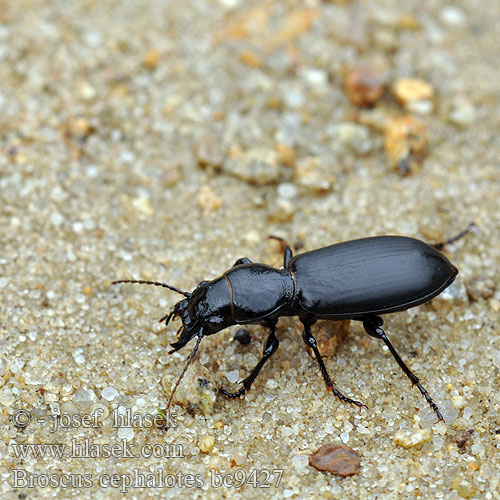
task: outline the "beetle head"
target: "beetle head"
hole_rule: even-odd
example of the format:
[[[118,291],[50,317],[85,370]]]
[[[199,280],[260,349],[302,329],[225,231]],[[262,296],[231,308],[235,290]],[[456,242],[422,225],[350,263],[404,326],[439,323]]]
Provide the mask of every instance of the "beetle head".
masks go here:
[[[172,317],[179,317],[183,324],[177,333],[178,337],[177,342],[171,344],[174,352],[180,349],[196,336],[204,336],[213,334],[235,323],[232,317],[231,308],[231,299],[229,287],[225,278],[220,278],[213,281],[202,281],[192,293],[186,298],[177,303],[169,314],[163,318],[167,324]]]

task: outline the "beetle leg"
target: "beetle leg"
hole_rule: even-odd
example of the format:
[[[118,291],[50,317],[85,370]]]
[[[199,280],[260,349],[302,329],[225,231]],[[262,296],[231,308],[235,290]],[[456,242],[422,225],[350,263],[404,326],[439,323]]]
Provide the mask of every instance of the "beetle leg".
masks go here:
[[[419,380],[406,365],[400,357],[392,345],[383,329],[379,327],[383,326],[383,320],[378,316],[370,316],[363,319],[363,325],[366,332],[372,337],[383,340],[386,345],[397,362],[405,374],[411,381],[414,386],[415,384],[437,416],[438,420],[445,421],[438,407],[434,402],[429,394],[421,384]]]
[[[457,241],[466,235],[475,227],[476,227],[474,223],[472,221],[467,228],[455,236],[445,241],[433,244],[431,246],[436,249],[440,251],[444,249],[447,245],[451,244]]]
[[[288,265],[293,256],[293,253],[291,248],[286,240],[282,238],[272,235],[271,235],[267,238],[274,239],[280,242],[282,249],[284,253],[284,262],[283,266],[286,270],[288,267]]]
[[[233,267],[242,264],[249,264],[253,262],[248,258],[244,257],[239,259],[233,264]]]
[[[276,323],[269,323],[270,332],[263,350],[263,355],[261,359],[253,369],[248,377],[244,379],[242,383],[243,385],[237,392],[231,393],[221,388],[220,391],[226,396],[230,398],[237,398],[245,394],[250,388],[266,361],[275,353],[279,346],[279,342],[276,336]]]
[[[315,355],[326,386],[328,390],[333,392],[333,394],[343,402],[355,405],[359,407],[367,407],[362,403],[344,396],[335,386],[329,375],[321,355],[317,346],[317,342],[310,329],[311,323],[305,323],[302,321],[304,326],[303,339],[307,346],[311,348]]]

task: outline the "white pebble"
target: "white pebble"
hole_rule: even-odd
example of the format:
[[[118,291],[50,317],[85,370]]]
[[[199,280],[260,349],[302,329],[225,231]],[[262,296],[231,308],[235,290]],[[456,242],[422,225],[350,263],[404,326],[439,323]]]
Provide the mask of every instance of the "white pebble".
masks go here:
[[[104,388],[101,392],[101,397],[109,401],[113,401],[116,397],[118,393],[115,388],[114,388],[110,386]]]
[[[52,224],[56,227],[58,227],[64,222],[64,218],[62,214],[58,212],[53,212],[50,217],[50,220]]]
[[[230,381],[228,382],[234,383],[238,381],[239,379],[239,374],[238,370],[234,370],[226,373],[226,378]]]
[[[473,410],[469,407],[465,407],[463,411],[463,415],[464,419],[468,420],[469,419],[473,416]]]
[[[297,195],[297,187],[292,183],[288,182],[284,182],[280,184],[279,184],[277,188],[277,193],[278,197],[290,200],[296,197]]]
[[[308,466],[309,462],[309,459],[307,455],[297,455],[292,458],[292,463],[295,468],[299,470],[304,468]]]
[[[11,362],[10,367],[10,371],[15,374],[17,373],[24,367],[25,363],[21,358],[16,358]]]
[[[278,387],[278,383],[273,379],[268,379],[266,383],[266,388],[271,389],[276,389]]]
[[[440,18],[443,23],[444,24],[449,27],[458,27],[463,26],[466,22],[466,17],[463,11],[456,7],[451,5],[443,7],[440,13]]]
[[[132,427],[120,427],[118,430],[118,437],[121,439],[125,439],[128,441],[134,438],[134,431]]]

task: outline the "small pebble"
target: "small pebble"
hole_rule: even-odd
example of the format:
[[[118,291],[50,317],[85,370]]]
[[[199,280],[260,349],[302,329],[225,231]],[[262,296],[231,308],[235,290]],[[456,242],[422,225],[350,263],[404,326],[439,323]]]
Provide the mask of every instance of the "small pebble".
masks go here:
[[[160,60],[160,52],[155,49],[150,49],[145,55],[143,61],[146,67],[152,70],[156,68]]]
[[[244,152],[238,152],[234,153],[224,161],[223,168],[225,172],[238,178],[250,184],[263,185],[273,183],[278,181],[280,172],[278,155],[274,150],[260,147],[254,148]]]
[[[273,379],[268,379],[266,382],[266,388],[273,390],[277,388],[278,387],[278,383]]]
[[[468,296],[475,301],[483,299],[488,299],[493,296],[496,289],[496,283],[495,279],[491,276],[486,276],[483,275],[474,277],[466,286]]]
[[[81,388],[76,391],[73,397],[74,404],[81,408],[86,408],[95,401],[95,394],[90,390],[86,390]]]
[[[338,321],[334,322],[330,321],[321,321],[317,323],[316,330],[314,334],[317,341],[318,349],[323,357],[329,357],[335,355],[340,345],[344,342],[346,337],[349,332],[350,320],[343,321]],[[311,355],[312,355],[312,351],[308,349]]]
[[[476,494],[476,490],[469,481],[457,475],[452,481],[451,488],[457,491],[458,495],[463,498],[470,498]]]
[[[451,422],[457,419],[459,415],[459,409],[455,408],[455,407],[451,401],[446,399],[440,402],[439,407],[444,418],[446,422]]]
[[[283,182],[278,185],[277,190],[277,194],[279,198],[283,198],[287,200],[294,200],[298,193],[298,191],[296,187],[293,183],[287,182]]]
[[[434,89],[429,83],[421,79],[415,78],[400,78],[395,82],[393,90],[396,99],[403,104],[406,104],[412,101],[421,101],[434,99]]]
[[[86,118],[82,117],[77,117],[69,120],[66,125],[65,132],[66,137],[73,137],[79,139],[84,139],[88,138],[91,134],[95,132],[95,128]]]
[[[283,223],[288,222],[293,219],[296,209],[296,203],[290,200],[284,198],[278,197],[270,203],[269,208],[267,214],[267,219],[270,221]]]
[[[251,340],[250,332],[246,329],[241,328],[236,331],[234,335],[234,339],[242,345],[246,345],[250,344]]]
[[[50,217],[50,220],[52,224],[56,227],[59,227],[64,221],[64,216],[59,212],[53,212]]]
[[[354,105],[362,107],[367,106],[374,106],[380,99],[384,91],[384,82],[374,69],[366,66],[358,66],[349,71],[345,81],[345,90],[350,100]]]
[[[360,469],[360,455],[354,450],[347,446],[339,444],[327,444],[322,446],[313,454],[309,456],[309,464],[318,470],[324,472],[329,472],[342,477],[351,476],[357,474]]]
[[[459,305],[464,305],[468,303],[468,297],[467,290],[463,282],[459,276],[456,280],[439,295],[433,299],[433,305],[437,308],[450,304]]]
[[[185,408],[191,414],[196,414],[207,415],[212,414],[217,395],[219,392],[219,387],[212,381],[214,374],[207,368],[204,365],[198,364],[186,372],[182,382],[183,388],[175,392],[173,403],[178,404]],[[173,388],[177,377],[166,373],[162,378],[162,384],[168,395]]]
[[[0,404],[7,407],[8,406],[12,405],[15,401],[16,400],[12,394],[12,392],[8,390],[7,390],[0,392]]]
[[[122,439],[129,441],[133,439],[135,434],[134,429],[131,427],[119,427],[117,433],[119,438]]]
[[[226,377],[230,383],[236,383],[239,379],[239,372],[238,370],[234,370],[226,373]]]
[[[431,114],[434,108],[434,104],[432,100],[412,100],[406,104],[407,111],[413,114],[423,115],[427,115]]]
[[[220,208],[222,204],[222,202],[218,195],[215,193],[211,187],[207,185],[203,185],[200,190],[198,194],[198,205],[202,208],[204,212],[209,212],[214,211]]]
[[[426,442],[430,440],[430,435],[427,431],[420,429],[409,429],[401,430],[397,431],[394,436],[394,440],[395,444],[407,449],[415,447],[421,445]]]
[[[295,163],[296,157],[295,150],[291,147],[283,143],[279,143],[275,145],[275,150],[278,156],[278,161],[287,167],[292,167]]]
[[[459,449],[462,449],[471,444],[473,435],[472,434],[472,433],[466,430],[461,430],[456,433],[454,437],[454,441]]]
[[[301,159],[297,162],[295,170],[295,180],[298,185],[319,193],[330,190],[336,179],[334,174],[330,171],[324,161],[320,157],[314,156],[310,156]]]
[[[202,437],[198,444],[199,448],[202,453],[208,453],[213,449],[215,442],[215,438],[212,436],[207,435]]]
[[[220,146],[220,142],[215,136],[208,134],[203,136],[195,143],[194,150],[195,155],[198,165],[202,167],[210,167],[216,169],[220,169],[223,161],[223,153]]]
[[[149,216],[154,215],[155,211],[151,202],[148,198],[142,197],[138,197],[133,200],[132,203],[134,207],[135,208],[140,212],[144,214]]]
[[[115,388],[109,386],[105,388],[101,391],[101,396],[108,401],[112,401],[117,397],[118,393]]]
[[[465,99],[457,99],[452,106],[450,111],[448,115],[448,119],[452,124],[456,126],[464,129],[469,127],[475,123],[476,119],[476,109],[472,103]]]
[[[463,11],[457,7],[452,5],[448,5],[443,7],[440,13],[440,19],[442,23],[451,28],[460,27],[464,26],[466,22],[466,17]]]
[[[182,179],[183,175],[182,169],[177,165],[173,165],[175,166],[170,166],[166,167],[163,173],[163,181],[166,187],[173,187]]]
[[[370,130],[366,127],[356,123],[344,122],[335,127],[333,137],[333,142],[332,147],[339,146],[341,148],[349,150],[360,155],[364,155],[370,152],[373,145],[370,136]]]
[[[466,402],[465,398],[461,395],[457,395],[452,397],[452,401],[453,405],[456,409],[461,409],[465,406]]]
[[[396,169],[400,175],[404,176],[410,174],[415,167],[420,164],[423,159],[426,155],[428,150],[429,137],[427,127],[424,123],[408,114],[407,116],[396,118],[389,121],[386,126],[385,133],[385,150],[392,167]]]
[[[298,470],[305,469],[309,463],[309,459],[308,455],[305,455],[301,454],[299,455],[295,455],[292,459],[291,461],[294,467]]]

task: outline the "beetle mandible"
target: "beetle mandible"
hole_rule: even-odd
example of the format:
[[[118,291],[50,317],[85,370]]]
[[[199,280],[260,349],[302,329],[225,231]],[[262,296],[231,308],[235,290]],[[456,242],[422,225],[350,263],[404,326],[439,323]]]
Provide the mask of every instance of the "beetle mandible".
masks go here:
[[[446,242],[431,246],[417,239],[401,236],[376,236],[339,243],[294,256],[285,240],[271,235],[284,244],[284,262],[282,268],[277,269],[265,264],[255,263],[246,257],[238,259],[231,268],[212,281],[203,281],[190,293],[161,282],[141,280],[117,280],[112,283],[137,283],[165,287],[185,296],[160,321],[167,325],[172,318],[180,318],[182,323],[170,354],[179,350],[196,337],[196,343],[171,393],[167,406],[168,411],[177,387],[196,353],[203,337],[214,334],[236,324],[262,324],[270,330],[264,346],[262,358],[243,381],[240,389],[236,392],[220,391],[227,397],[236,398],[247,393],[266,361],[278,350],[279,342],[275,331],[280,316],[298,316],[304,327],[303,340],[314,353],[327,388],[341,401],[365,408],[363,403],[345,396],[338,390],[330,377],[310,328],[318,320],[359,320],[369,335],[383,341],[405,374],[419,390],[439,419],[444,420],[439,408],[414,374],[401,359],[382,328],[383,322],[381,315],[405,310],[427,302],[439,294],[455,280],[458,270],[439,250],[460,238],[470,230],[471,225],[466,230]]]

